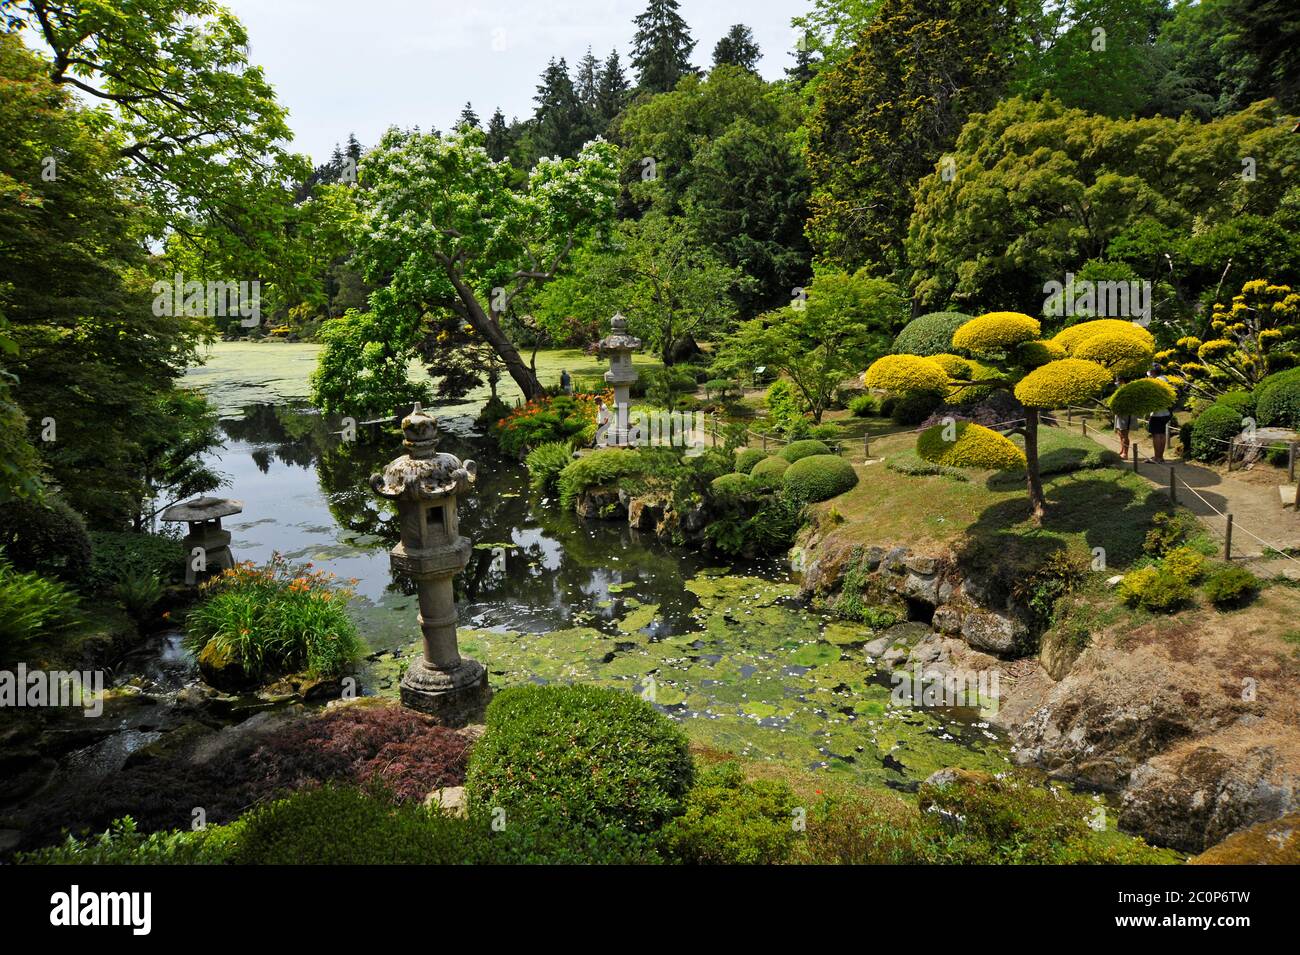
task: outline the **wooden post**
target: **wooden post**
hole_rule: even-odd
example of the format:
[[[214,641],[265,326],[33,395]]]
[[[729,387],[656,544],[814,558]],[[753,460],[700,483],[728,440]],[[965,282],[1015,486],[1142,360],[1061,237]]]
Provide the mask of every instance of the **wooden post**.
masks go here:
[[[767,436],[765,432],[762,436],[762,448],[765,452],[767,449]]]
[[[1138,455],[1138,446],[1136,442],[1133,442],[1130,447],[1133,470],[1136,474],[1139,470]]]
[[[1177,480],[1174,466],[1169,466],[1169,495],[1171,504],[1177,504],[1176,481]]]
[[[1067,405],[1067,425],[1072,425],[1073,421],[1072,420],[1073,413],[1072,406]]]
[[[864,436],[864,460],[869,460],[870,456],[870,434]]]
[[[1230,473],[1233,469],[1233,461],[1235,454],[1235,448],[1236,438],[1230,438],[1229,447],[1227,466],[1227,469]]]
[[[1086,420],[1081,420],[1081,435],[1086,437],[1087,433],[1087,424]]]
[[[716,415],[712,415],[712,427],[711,431],[712,437],[712,446],[716,448],[717,444],[717,434]]]
[[[1288,480],[1294,483],[1296,471],[1297,443],[1291,442],[1289,446],[1288,463]]]
[[[1233,515],[1230,513],[1226,515],[1226,522],[1224,552],[1224,560],[1231,560],[1231,552],[1233,525]]]

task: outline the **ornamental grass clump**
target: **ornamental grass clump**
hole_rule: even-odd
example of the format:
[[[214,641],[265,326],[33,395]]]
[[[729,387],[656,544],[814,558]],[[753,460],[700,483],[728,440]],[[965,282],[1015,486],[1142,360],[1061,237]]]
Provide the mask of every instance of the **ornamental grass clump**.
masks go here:
[[[302,671],[321,677],[336,676],[348,669],[361,655],[365,647],[346,609],[352,591],[334,584],[334,575],[312,570],[312,565],[294,566],[278,553],[263,567],[244,561],[201,586],[202,601],[188,615],[186,645],[201,661],[213,661],[223,667],[236,666],[250,678],[261,679]]]

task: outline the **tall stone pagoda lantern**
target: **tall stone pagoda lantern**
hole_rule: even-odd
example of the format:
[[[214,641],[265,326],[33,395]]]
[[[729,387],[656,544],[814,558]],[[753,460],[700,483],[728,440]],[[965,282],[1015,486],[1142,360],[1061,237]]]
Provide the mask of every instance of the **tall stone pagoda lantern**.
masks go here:
[[[611,368],[604,375],[605,381],[614,387],[614,420],[609,432],[609,444],[622,446],[628,444],[628,411],[630,407],[630,386],[638,380],[638,373],[632,363],[632,353],[642,347],[642,340],[627,334],[627,322],[624,316],[616,313],[611,320],[611,333],[598,343],[599,354],[609,354]]]
[[[420,611],[418,617],[423,637],[423,656],[409,666],[401,682],[400,693],[403,704],[436,717],[443,725],[460,726],[479,721],[490,695],[486,670],[480,662],[459,655],[457,640],[457,615],[452,578],[468,564],[472,542],[458,533],[457,496],[468,493],[477,476],[477,464],[437,451],[438,433],[437,421],[418,405],[401,421],[406,454],[391,461],[381,474],[371,475],[370,486],[377,495],[396,503],[400,522],[400,542],[391,550],[391,567],[416,581]]]

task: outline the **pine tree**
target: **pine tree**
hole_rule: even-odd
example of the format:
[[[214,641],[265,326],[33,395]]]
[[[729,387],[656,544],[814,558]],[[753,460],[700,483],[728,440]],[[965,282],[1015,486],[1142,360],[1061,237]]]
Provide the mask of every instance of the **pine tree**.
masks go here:
[[[346,156],[355,163],[359,162],[362,156],[362,147],[354,133],[349,133],[347,140],[346,151]]]
[[[586,53],[579,62],[575,70],[574,81],[575,91],[581,103],[590,108],[594,108],[601,68],[600,63],[594,56],[589,45]]]
[[[500,162],[508,156],[512,145],[512,138],[503,114],[498,106],[490,118],[487,129],[484,144],[489,156],[493,161]]]
[[[716,44],[713,51],[713,66],[728,65],[737,66],[755,73],[760,55],[760,50],[749,27],[743,24],[735,24]]]
[[[613,50],[602,65],[598,79],[595,100],[595,108],[603,129],[607,129],[612,120],[622,111],[626,101],[629,84],[622,68],[618,52]]]
[[[800,42],[796,44],[796,48],[791,54],[795,60],[795,64],[785,69],[786,76],[801,84],[805,84],[811,80],[815,74],[818,61],[812,54],[811,45],[806,38],[801,37]]]
[[[458,130],[472,128],[477,129],[480,125],[479,117],[473,108],[472,103],[467,101],[465,105],[462,109],[455,127]]]
[[[539,155],[567,157],[575,156],[585,141],[583,137],[583,112],[564,58],[552,59],[543,73],[534,98],[538,105],[535,115],[536,126],[534,139],[535,149]]]
[[[695,71],[688,60],[696,43],[691,37],[688,25],[678,12],[678,0],[650,0],[646,10],[635,18],[636,31],[633,42],[632,63],[638,74],[638,83],[641,88],[653,92],[666,92],[673,89],[681,77]]]

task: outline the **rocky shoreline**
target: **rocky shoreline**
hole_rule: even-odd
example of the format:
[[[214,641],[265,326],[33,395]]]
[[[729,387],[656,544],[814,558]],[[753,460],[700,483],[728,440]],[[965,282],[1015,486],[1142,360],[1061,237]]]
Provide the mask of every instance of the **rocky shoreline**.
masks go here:
[[[1295,686],[1295,661],[1261,643],[1220,638],[1208,611],[1194,611],[1145,623],[1126,633],[1098,632],[1084,648],[1054,632],[1036,632],[1033,613],[1014,599],[1007,582],[962,572],[948,553],[920,554],[901,546],[865,546],[818,540],[814,532],[791,555],[796,569],[803,571],[802,598],[833,609],[849,593],[905,616],[910,624],[894,627],[875,650],[882,664],[939,679],[959,671],[997,671],[1000,687],[997,714],[990,720],[1011,735],[1016,763],[1041,769],[1055,779],[1120,796],[1118,827],[1150,842],[1191,853],[1201,852],[1248,826],[1269,823],[1300,806],[1300,721],[1285,686]]]

